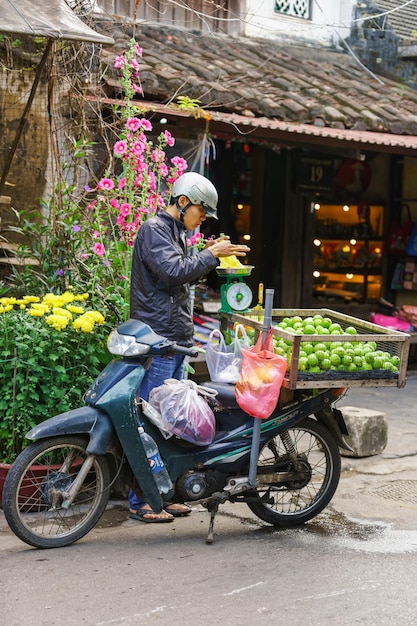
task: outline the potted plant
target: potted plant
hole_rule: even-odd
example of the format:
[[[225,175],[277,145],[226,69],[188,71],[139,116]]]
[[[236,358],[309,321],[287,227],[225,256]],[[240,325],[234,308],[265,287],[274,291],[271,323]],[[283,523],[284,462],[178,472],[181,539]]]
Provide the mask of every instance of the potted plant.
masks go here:
[[[7,297],[0,298],[0,383],[2,391],[0,398],[0,496],[9,465],[26,445],[25,434],[35,425],[54,415],[82,405],[85,391],[110,358],[105,344],[109,331],[102,312],[88,308],[89,295],[67,291],[60,295],[48,294],[41,297],[27,295],[21,298]]]

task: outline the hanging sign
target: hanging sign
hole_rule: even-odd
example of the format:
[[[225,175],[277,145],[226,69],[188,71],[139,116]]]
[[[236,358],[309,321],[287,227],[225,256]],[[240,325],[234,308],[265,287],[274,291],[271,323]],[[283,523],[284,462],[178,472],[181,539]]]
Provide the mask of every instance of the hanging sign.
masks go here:
[[[328,192],[332,191],[334,184],[334,158],[322,156],[319,157],[311,156],[300,156],[297,161],[296,172],[296,185],[297,191]]]

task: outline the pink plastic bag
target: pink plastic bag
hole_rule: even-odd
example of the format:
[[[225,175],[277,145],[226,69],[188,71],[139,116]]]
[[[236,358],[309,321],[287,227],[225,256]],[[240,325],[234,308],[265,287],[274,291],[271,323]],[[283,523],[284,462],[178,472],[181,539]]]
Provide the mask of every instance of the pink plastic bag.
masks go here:
[[[409,322],[406,321],[393,316],[388,316],[378,313],[374,313],[371,317],[371,321],[376,324],[382,326],[386,328],[403,332],[408,332],[413,329]]]
[[[286,359],[274,353],[272,331],[269,331],[266,341],[262,347],[262,334],[255,345],[247,349],[242,349],[242,366],[240,376],[235,388],[236,399],[240,407],[253,417],[264,419],[271,415],[277,404],[287,365]]]
[[[216,391],[197,385],[194,381],[186,380],[167,379],[164,384],[151,390],[149,397],[149,402],[160,414],[164,430],[169,432],[193,444],[203,446],[211,443],[215,433],[215,415],[203,396],[212,397],[216,395]]]

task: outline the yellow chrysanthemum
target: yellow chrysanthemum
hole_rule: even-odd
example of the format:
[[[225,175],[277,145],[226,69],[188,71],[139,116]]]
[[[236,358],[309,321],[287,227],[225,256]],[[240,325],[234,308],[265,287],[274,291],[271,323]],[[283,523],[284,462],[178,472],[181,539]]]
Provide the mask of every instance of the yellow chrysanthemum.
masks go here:
[[[23,298],[24,302],[29,303],[38,303],[40,302],[40,298],[36,296],[25,295]]]
[[[73,322],[73,326],[75,330],[80,331],[86,333],[91,333],[94,329],[94,321],[90,318],[88,318],[84,315],[82,315]]]
[[[0,304],[4,306],[10,305],[14,305],[16,303],[17,299],[13,297],[3,297],[1,298],[0,299]]]
[[[67,327],[69,321],[67,317],[60,315],[52,314],[45,318],[46,321],[48,325],[52,326],[54,329],[59,331]]]
[[[45,313],[46,311],[40,308],[34,309],[35,308],[31,308],[27,310],[27,312],[28,314],[33,317],[42,317]]]
[[[89,299],[89,295],[88,293],[84,293],[84,294],[75,295],[74,300],[79,301],[85,301]]]
[[[84,314],[84,317],[91,319],[94,322],[98,324],[103,324],[105,320],[104,316],[101,313],[97,311],[89,311]]]
[[[52,311],[54,315],[60,315],[70,320],[72,319],[72,315],[70,311],[65,308],[58,307],[54,307]]]
[[[10,304],[8,304],[4,306],[0,305],[0,313],[6,313],[12,310],[13,308],[14,307]]]
[[[33,316],[41,316],[47,314],[45,313],[49,313],[50,309],[46,304],[42,303],[32,303],[32,304],[29,310],[28,308],[28,313]]]
[[[70,304],[66,306],[67,310],[74,314],[81,315],[84,313],[84,309],[82,307],[71,304]]]

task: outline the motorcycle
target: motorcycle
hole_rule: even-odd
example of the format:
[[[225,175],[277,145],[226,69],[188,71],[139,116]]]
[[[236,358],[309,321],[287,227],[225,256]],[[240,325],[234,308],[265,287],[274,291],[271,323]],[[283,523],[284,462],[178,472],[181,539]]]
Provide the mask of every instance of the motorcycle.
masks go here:
[[[115,357],[99,375],[85,395],[85,406],[57,415],[34,427],[26,436],[31,441],[11,466],[4,485],[2,507],[10,528],[23,542],[38,548],[55,548],[70,545],[86,535],[97,524],[106,508],[112,489],[121,489],[126,495],[128,487],[141,492],[154,511],[161,512],[165,501],[200,503],[211,513],[206,543],[212,543],[215,516],[222,503],[246,503],[256,516],[271,525],[290,527],[302,524],[317,516],[330,502],[336,490],[341,472],[340,447],[350,449],[343,437],[348,434],[341,412],[333,406],[345,389],[295,390],[286,401],[279,403],[269,418],[260,421],[245,413],[237,404],[233,385],[209,382],[203,384],[216,391],[216,432],[211,444],[204,446],[193,445],[177,437],[165,438],[161,432],[146,416],[138,393],[149,359],[174,353],[196,356],[195,350],[179,346],[154,332],[148,325],[130,318],[111,333],[108,340],[108,349]],[[161,494],[142,442],[138,426],[155,440],[172,484],[172,490]],[[265,312],[265,330],[269,321]]]

